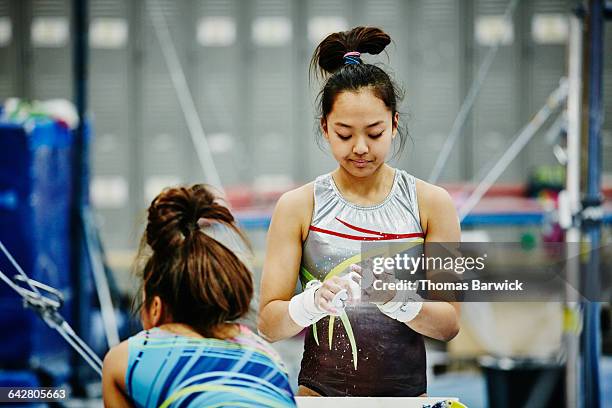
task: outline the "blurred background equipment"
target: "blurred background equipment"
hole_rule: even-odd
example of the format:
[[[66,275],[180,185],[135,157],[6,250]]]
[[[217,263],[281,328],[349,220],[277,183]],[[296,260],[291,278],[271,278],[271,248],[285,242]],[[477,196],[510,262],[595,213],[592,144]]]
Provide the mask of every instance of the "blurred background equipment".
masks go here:
[[[65,295],[65,310],[72,310],[74,303],[69,271],[71,258],[70,223],[72,172],[71,160],[73,137],[70,129],[50,119],[34,119],[26,126],[4,122],[0,127],[0,138],[2,145],[0,152],[0,190],[3,197],[0,213],[0,240],[31,278],[56,288]],[[23,370],[29,368],[30,362],[35,370],[45,370],[60,382],[68,379],[70,372],[70,347],[30,311],[24,308],[20,297],[9,287],[3,283],[0,287],[2,319],[3,345],[0,352],[3,369]],[[0,254],[0,269],[12,278],[17,272],[6,255]]]

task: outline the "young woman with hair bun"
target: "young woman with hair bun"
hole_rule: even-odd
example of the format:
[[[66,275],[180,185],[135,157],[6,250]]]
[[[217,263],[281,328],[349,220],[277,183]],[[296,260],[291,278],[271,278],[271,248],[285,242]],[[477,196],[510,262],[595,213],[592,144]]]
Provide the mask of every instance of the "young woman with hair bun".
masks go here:
[[[400,92],[387,73],[379,66],[362,62],[362,54],[380,54],[392,40],[388,34],[375,27],[357,27],[349,31],[331,34],[317,46],[311,62],[311,72],[320,71],[324,81],[318,100],[321,132],[338,164],[336,169],[297,189],[284,194],[277,204],[270,226],[262,282],[258,329],[267,340],[274,341],[294,336],[307,327],[297,395],[348,396],[419,396],[426,393],[426,359],[423,335],[444,341],[452,339],[459,331],[459,305],[447,302],[424,302],[418,299],[404,299],[399,291],[382,303],[361,302],[346,306],[361,293],[355,286],[359,282],[358,267],[350,267],[360,259],[361,243],[369,241],[410,242],[458,242],[460,238],[459,221],[453,204],[446,190],[418,179],[403,170],[393,168],[385,163],[395,142],[401,151],[406,137],[399,123]],[[300,294],[294,295],[298,276],[305,287]]]
[[[167,189],[155,198],[148,209],[148,220],[139,253],[142,302],[140,306],[143,331],[114,347],[105,356],[103,368],[103,399],[106,407],[204,407],[237,406],[260,407],[294,407],[295,403],[284,366],[272,348],[245,326],[234,322],[248,312],[253,292],[251,273],[239,257],[248,247],[229,210],[218,202],[213,193],[203,185]]]

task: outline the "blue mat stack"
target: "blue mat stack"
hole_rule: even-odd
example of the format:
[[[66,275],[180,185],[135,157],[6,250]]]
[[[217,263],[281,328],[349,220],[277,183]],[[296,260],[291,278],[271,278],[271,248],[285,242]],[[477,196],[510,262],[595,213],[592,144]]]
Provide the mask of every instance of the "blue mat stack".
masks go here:
[[[62,315],[70,322],[73,293],[71,292],[70,273],[71,252],[70,239],[70,219],[72,188],[72,153],[73,137],[71,131],[57,122],[44,119],[28,120],[25,125],[0,122],[0,239],[31,278],[59,289],[64,294],[66,301],[61,311]],[[70,375],[70,359],[71,351],[66,343],[57,332],[51,329],[31,310],[24,309],[21,298],[4,283],[0,283],[0,331],[2,335],[2,346],[0,350],[0,368],[5,369],[0,375],[6,379],[10,372],[6,370],[38,369],[50,375],[58,385]],[[0,254],[0,270],[12,277],[17,273],[4,256]]]

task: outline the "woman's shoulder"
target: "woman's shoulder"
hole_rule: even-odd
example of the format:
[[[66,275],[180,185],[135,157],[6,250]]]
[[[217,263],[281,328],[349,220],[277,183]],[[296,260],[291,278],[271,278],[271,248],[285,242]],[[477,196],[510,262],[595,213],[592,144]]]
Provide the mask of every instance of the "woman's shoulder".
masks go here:
[[[313,181],[308,183],[294,189],[288,191],[282,194],[279,200],[279,203],[282,202],[286,204],[294,205],[307,202],[312,200],[314,189],[315,181]]]
[[[431,207],[440,204],[452,202],[449,193],[442,187],[424,181],[402,169],[396,168],[395,170],[397,175],[396,179],[400,180],[400,182],[411,184],[416,191],[419,206]]]
[[[276,205],[275,211],[275,215],[282,217],[285,222],[293,220],[301,224],[311,215],[314,205],[314,182],[311,182],[304,185],[289,191],[288,191],[281,195]]]
[[[312,181],[294,189],[288,191],[282,194],[278,202],[280,204],[292,207],[307,204],[310,211],[314,203],[315,190],[317,192],[317,196],[322,191],[333,190],[333,184],[332,173],[325,173],[317,177]]]
[[[112,347],[105,356],[103,362],[103,376],[112,378],[114,382],[124,388],[124,379],[128,364],[129,350],[128,340],[124,340],[124,341]]]
[[[427,232],[428,220],[433,216],[448,212],[449,210],[455,211],[453,202],[451,197],[447,190],[442,187],[432,184],[420,179],[415,178],[417,197],[419,204],[419,211],[423,230]]]
[[[433,205],[447,203],[452,201],[451,197],[447,190],[442,187],[429,183],[423,180],[419,179],[415,177],[415,181],[418,198],[420,203],[427,205]]]
[[[417,195],[419,202],[419,209],[423,231],[425,231],[429,239],[448,242],[454,242],[460,240],[460,229],[456,209],[450,194],[442,187],[417,179],[416,184]]]
[[[114,363],[125,358],[127,362],[128,350],[128,346],[129,340],[125,340],[110,348],[106,355],[104,359],[104,364],[108,363],[106,362]]]

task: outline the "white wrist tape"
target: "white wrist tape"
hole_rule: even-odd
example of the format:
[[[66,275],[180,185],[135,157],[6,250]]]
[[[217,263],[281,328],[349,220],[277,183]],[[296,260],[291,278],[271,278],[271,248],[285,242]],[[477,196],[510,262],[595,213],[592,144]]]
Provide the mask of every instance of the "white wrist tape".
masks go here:
[[[315,303],[315,292],[323,285],[319,280],[311,280],[306,286],[303,292],[297,295],[293,296],[289,303],[288,311],[291,318],[296,324],[303,327],[307,327],[315,323],[327,315],[328,313],[320,309]]]
[[[418,315],[422,308],[423,304],[422,298],[415,292],[403,291],[397,291],[395,297],[389,301],[383,304],[377,304],[377,306],[381,312],[390,317],[403,323],[411,321]]]

